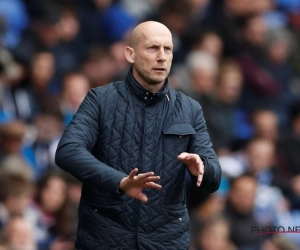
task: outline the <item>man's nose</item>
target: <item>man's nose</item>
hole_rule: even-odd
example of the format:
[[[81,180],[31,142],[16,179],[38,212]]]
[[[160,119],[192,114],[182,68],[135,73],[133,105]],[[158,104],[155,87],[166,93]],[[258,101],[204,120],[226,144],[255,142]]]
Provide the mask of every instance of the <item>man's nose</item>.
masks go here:
[[[158,59],[161,60],[165,61],[166,59],[166,55],[164,49],[165,48],[161,48],[159,51],[159,54]]]

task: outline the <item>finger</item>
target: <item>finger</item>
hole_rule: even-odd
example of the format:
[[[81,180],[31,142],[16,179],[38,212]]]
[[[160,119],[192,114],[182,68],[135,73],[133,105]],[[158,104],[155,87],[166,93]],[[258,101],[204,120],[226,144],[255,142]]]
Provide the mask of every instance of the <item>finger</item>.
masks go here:
[[[195,154],[194,153],[195,157],[195,159],[194,157],[196,164],[201,164],[202,162],[202,161],[199,155]]]
[[[201,161],[199,165],[200,165],[199,172],[199,173],[203,175],[204,173],[204,165],[202,161]]]
[[[128,177],[130,179],[134,179],[135,175],[137,174],[138,170],[137,168],[136,168],[132,170]]]
[[[162,188],[162,186],[156,183],[152,182],[147,182],[146,185],[147,188],[160,189]]]
[[[154,175],[154,172],[146,172],[148,173],[138,174],[136,178],[136,179],[140,181],[142,181],[148,178],[149,177]]]
[[[189,159],[193,161],[197,164],[200,164],[202,162],[200,156],[197,154],[188,154],[188,159]]]
[[[135,198],[143,202],[147,202],[148,200],[147,196],[142,193],[139,193]]]
[[[201,184],[203,179],[203,175],[204,174],[200,173],[198,175],[196,186],[197,185],[198,188]]]
[[[160,176],[149,176],[151,177],[147,177],[147,178],[142,181],[144,182],[155,182],[159,180],[160,180]]]
[[[203,179],[204,171],[204,166],[202,162],[202,160],[199,166],[197,181],[197,184],[195,184],[199,187],[201,184]]]
[[[186,159],[186,156],[187,158],[189,154],[185,152],[182,152],[181,154],[177,156],[177,159],[182,161]]]

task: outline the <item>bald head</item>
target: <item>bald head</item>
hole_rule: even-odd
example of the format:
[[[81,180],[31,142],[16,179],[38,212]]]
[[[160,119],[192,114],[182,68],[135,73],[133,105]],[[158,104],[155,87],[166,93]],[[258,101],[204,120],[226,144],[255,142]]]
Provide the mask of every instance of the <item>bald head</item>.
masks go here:
[[[169,29],[164,25],[160,23],[152,21],[148,21],[138,25],[132,32],[130,37],[129,46],[126,46],[125,51],[125,55],[128,62],[132,64],[132,73],[135,79],[145,88],[151,92],[155,93],[163,86],[170,71],[173,57],[173,48],[172,35]]]
[[[129,41],[129,46],[133,48],[134,48],[139,44],[141,40],[147,39],[152,34],[157,34],[161,33],[166,35],[167,33],[172,39],[172,35],[169,29],[163,24],[158,22],[152,21],[148,21],[141,23],[134,28],[131,33]]]

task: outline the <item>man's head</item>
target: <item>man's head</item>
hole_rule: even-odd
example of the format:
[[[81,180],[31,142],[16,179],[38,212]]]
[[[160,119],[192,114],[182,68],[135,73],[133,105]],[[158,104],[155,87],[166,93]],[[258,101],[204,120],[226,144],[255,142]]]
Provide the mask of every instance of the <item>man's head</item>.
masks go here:
[[[249,164],[249,172],[255,175],[274,166],[275,162],[276,164],[275,155],[276,151],[275,147],[275,143],[271,140],[266,138],[255,138],[250,141],[249,142],[246,147],[246,152]]]
[[[251,115],[251,123],[253,127],[254,131],[255,137],[269,139],[275,141],[277,140],[279,132],[279,118],[277,114],[273,110],[269,109],[261,108],[257,108],[259,109],[254,110]]]
[[[72,110],[76,111],[90,88],[90,83],[88,78],[85,74],[78,72],[71,72],[67,74],[66,74],[63,80],[63,85],[62,98],[66,105],[68,105]]]
[[[133,66],[133,74],[137,81],[143,86],[153,92],[159,91],[170,71],[173,57],[173,51],[172,34],[166,26],[160,23],[152,21],[148,21],[138,25],[133,30],[130,37],[129,46],[126,47],[125,52],[126,58]]]
[[[20,153],[22,146],[22,142],[24,137],[26,133],[26,126],[24,122],[20,120],[13,120],[11,121],[1,125],[0,128],[0,143],[2,148],[7,155],[17,154]]]
[[[256,190],[257,186],[257,182],[255,178],[247,175],[242,175],[232,180],[229,192],[228,199],[229,203],[230,203],[234,210],[241,214],[245,214],[246,215],[251,213],[252,212],[255,200]]]
[[[29,205],[32,200],[35,186],[33,182],[21,174],[15,173],[6,173],[0,172],[0,202],[4,205],[10,216],[18,215],[22,215]]]

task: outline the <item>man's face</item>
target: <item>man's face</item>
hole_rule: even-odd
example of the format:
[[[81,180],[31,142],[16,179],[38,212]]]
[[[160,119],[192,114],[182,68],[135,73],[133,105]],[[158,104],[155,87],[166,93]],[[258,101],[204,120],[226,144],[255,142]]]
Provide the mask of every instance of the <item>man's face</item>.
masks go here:
[[[138,40],[136,44],[132,49],[133,67],[133,74],[137,81],[143,86],[163,84],[168,75],[170,71],[171,66],[173,57],[173,46],[171,33],[166,29],[161,28],[155,29],[153,27],[143,31]]]

